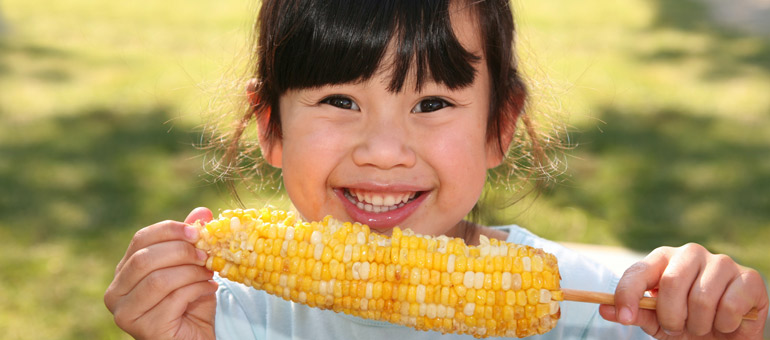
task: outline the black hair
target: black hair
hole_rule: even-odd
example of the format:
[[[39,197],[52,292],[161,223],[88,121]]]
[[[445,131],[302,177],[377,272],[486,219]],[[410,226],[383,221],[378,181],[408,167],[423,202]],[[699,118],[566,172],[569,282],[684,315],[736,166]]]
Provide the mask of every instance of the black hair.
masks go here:
[[[453,89],[471,85],[475,76],[474,64],[483,56],[474,55],[463,48],[455,35],[450,19],[450,2],[461,1],[470,8],[477,22],[490,78],[491,93],[487,134],[488,141],[496,139],[503,155],[508,146],[503,144],[501,136],[514,130],[516,118],[523,108],[526,90],[517,70],[513,50],[514,27],[511,9],[508,0],[467,1],[457,0],[264,0],[255,29],[258,35],[256,47],[256,69],[252,72],[257,84],[255,89],[257,100],[254,111],[268,122],[260,139],[268,141],[281,139],[279,98],[285,91],[367,80],[383,66],[391,66],[389,89],[395,92],[402,91],[410,71],[416,75],[417,91],[428,79]],[[391,47],[394,51],[393,58],[384,58]]]

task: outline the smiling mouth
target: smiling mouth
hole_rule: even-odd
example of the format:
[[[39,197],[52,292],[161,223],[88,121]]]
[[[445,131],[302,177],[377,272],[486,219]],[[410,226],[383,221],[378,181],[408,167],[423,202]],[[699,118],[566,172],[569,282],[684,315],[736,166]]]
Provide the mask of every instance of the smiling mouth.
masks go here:
[[[346,199],[361,210],[372,213],[383,213],[398,209],[403,207],[420,196],[423,192],[384,193],[377,193],[347,188],[344,188],[343,192]]]

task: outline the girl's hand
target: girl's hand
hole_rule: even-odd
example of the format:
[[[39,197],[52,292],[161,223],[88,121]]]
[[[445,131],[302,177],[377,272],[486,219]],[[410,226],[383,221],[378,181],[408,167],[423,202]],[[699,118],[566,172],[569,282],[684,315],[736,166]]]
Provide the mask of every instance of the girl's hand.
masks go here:
[[[212,212],[205,208],[197,208],[191,212],[184,222],[172,221],[160,222],[142,229],[135,234],[123,258],[117,266],[114,279],[104,295],[105,306],[113,313],[116,324],[126,332],[138,339],[214,339],[214,318],[216,303],[215,294],[218,285],[212,281],[213,273],[204,267],[206,254],[193,247],[198,238],[197,230],[186,225],[198,220],[205,222],[212,220]]]
[[[646,333],[660,339],[724,338],[733,339],[761,339],[768,310],[768,295],[764,282],[757,271],[739,265],[728,256],[712,254],[699,244],[688,244],[679,248],[663,247],[656,249],[644,259],[630,267],[621,278],[615,293],[616,306],[600,305],[600,313],[606,320],[640,326]],[[647,290],[658,298],[657,310],[642,310],[638,308],[639,301]],[[742,316],[753,308],[757,308],[759,316],[757,320],[742,320]]]

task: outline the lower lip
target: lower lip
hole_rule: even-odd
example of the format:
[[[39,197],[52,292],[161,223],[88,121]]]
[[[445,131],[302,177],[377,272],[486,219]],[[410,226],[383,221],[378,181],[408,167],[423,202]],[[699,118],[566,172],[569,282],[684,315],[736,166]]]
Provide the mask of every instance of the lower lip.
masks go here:
[[[359,208],[348,199],[344,193],[344,189],[336,189],[335,192],[342,202],[349,216],[355,221],[368,225],[369,227],[378,231],[387,231],[397,226],[413,213],[425,199],[428,195],[424,192],[414,199],[402,207],[385,212],[376,213],[363,210]]]

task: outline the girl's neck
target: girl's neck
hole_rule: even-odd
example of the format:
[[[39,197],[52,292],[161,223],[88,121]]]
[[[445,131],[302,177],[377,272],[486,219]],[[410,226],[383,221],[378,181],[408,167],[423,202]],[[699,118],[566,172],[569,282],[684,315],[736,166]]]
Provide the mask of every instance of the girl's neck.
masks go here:
[[[447,236],[460,238],[464,240],[466,244],[474,246],[479,244],[479,237],[483,235],[489,238],[494,238],[503,241],[507,240],[508,234],[504,231],[483,226],[466,220],[462,220],[452,229],[445,234]]]

